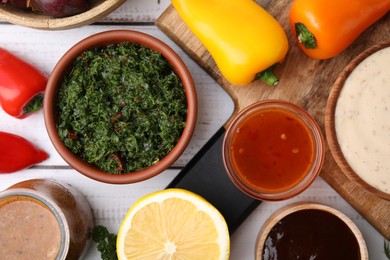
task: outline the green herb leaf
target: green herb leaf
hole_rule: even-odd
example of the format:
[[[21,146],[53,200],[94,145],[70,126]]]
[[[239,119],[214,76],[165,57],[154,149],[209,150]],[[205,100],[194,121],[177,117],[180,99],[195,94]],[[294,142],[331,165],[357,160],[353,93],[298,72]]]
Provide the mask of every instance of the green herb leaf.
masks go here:
[[[116,247],[117,234],[111,234],[107,229],[107,228],[101,225],[96,225],[92,231],[92,239],[95,243],[99,244],[97,246],[98,251],[101,253],[101,259],[104,260],[117,260]]]

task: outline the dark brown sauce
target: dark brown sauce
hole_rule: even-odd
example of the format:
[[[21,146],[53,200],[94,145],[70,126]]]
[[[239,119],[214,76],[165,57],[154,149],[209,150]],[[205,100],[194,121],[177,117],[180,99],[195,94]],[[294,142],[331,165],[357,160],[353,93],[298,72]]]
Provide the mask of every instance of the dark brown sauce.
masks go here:
[[[332,214],[321,210],[301,210],[288,215],[278,222],[271,230],[265,241],[262,254],[264,260],[290,260],[294,259],[317,260],[350,260],[361,260],[359,245],[357,240],[350,228],[340,219]]]

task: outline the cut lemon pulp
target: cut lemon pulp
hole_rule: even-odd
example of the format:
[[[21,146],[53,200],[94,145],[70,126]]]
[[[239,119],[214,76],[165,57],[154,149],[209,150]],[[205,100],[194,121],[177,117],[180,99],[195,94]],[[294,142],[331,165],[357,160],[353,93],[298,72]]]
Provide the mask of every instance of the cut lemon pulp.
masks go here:
[[[228,259],[230,250],[230,240],[226,221],[217,209],[200,196],[183,189],[173,188],[152,193],[138,200],[128,211],[120,227],[117,242],[117,253],[119,259],[173,259],[177,260],[194,259],[206,260],[215,259]]]

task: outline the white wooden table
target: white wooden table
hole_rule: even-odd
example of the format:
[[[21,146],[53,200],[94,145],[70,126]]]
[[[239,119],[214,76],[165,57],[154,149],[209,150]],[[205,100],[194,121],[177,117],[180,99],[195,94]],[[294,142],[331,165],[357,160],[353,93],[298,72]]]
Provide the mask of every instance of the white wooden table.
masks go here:
[[[50,154],[49,159],[31,168],[11,174],[0,175],[0,191],[17,182],[34,178],[51,178],[71,184],[81,191],[89,201],[93,209],[96,223],[104,225],[112,232],[117,232],[121,222],[129,207],[140,197],[154,191],[165,188],[184,166],[219,128],[226,122],[233,110],[233,103],[224,91],[176,45],[154,25],[154,21],[166,8],[170,4],[170,0],[128,0],[119,8],[98,23],[74,29],[57,31],[43,31],[19,26],[0,21],[0,46],[22,57],[42,70],[49,75],[54,66],[61,56],[73,45],[83,38],[98,32],[116,29],[129,29],[141,31],[152,35],[162,40],[172,47],[180,55],[191,71],[196,85],[199,103],[199,112],[197,126],[192,140],[184,153],[171,168],[156,177],[137,184],[121,185],[113,185],[101,183],[85,177],[69,167],[57,153],[50,141],[45,129],[42,111],[22,120],[15,119],[9,116],[0,108],[0,130],[20,135],[26,138]],[[360,215],[322,179],[318,178],[310,188],[296,198],[281,202],[263,202],[236,231],[231,238],[231,259],[243,260],[248,259],[254,259],[255,245],[257,234],[265,220],[274,212],[283,206],[296,201],[312,201],[332,206],[350,217],[360,229],[367,243],[370,259],[377,260],[386,259],[383,250],[384,238]],[[96,245],[92,242],[85,259],[101,259],[96,249]],[[5,148],[0,146],[0,153]]]

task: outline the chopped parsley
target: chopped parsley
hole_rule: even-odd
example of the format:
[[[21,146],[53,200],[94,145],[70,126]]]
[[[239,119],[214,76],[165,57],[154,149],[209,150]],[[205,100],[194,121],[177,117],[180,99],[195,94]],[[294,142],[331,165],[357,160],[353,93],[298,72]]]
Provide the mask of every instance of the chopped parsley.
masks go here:
[[[60,138],[68,149],[96,167],[108,173],[117,174],[140,170],[148,167],[157,162],[170,152],[178,141],[185,126],[187,107],[185,92],[180,79],[174,72],[170,63],[158,52],[134,43],[121,43],[86,51],[76,59],[71,69],[65,78],[59,91],[57,104],[58,118],[57,127]]]
[[[116,245],[117,235],[113,233],[109,233],[108,229],[104,226],[100,225],[98,225],[93,228],[91,236],[93,241],[97,244],[97,248],[100,253],[101,257],[102,260],[116,260],[118,259],[116,251]]]

